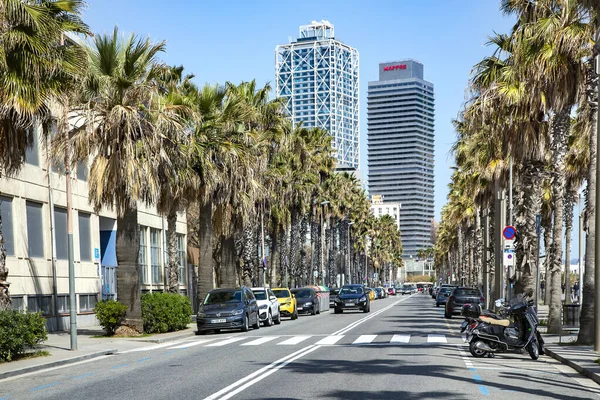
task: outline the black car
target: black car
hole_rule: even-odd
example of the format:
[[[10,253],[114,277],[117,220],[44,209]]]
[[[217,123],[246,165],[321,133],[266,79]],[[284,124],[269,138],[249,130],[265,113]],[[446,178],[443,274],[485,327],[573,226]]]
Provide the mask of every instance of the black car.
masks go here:
[[[458,287],[453,289],[446,303],[445,308],[445,318],[451,318],[452,314],[456,314],[461,312],[463,305],[468,304],[479,304],[485,302],[482,292],[478,288],[464,287]]]
[[[297,288],[295,289],[291,289],[292,294],[296,297],[298,313],[310,313],[311,315],[320,314],[320,306],[319,299],[315,290],[311,288]]]
[[[329,302],[330,308],[333,308],[335,305],[335,300],[337,297],[339,293],[339,289],[330,289],[330,293]]]
[[[222,329],[240,329],[245,332],[249,330],[250,325],[255,329],[259,329],[259,309],[254,295],[250,289],[244,286],[237,288],[228,288],[214,289],[209,292],[199,309],[197,315],[197,334],[201,334],[211,330],[217,333]]]
[[[435,299],[436,301],[436,305],[438,308],[441,304],[445,304],[452,290],[458,286],[444,285],[439,290],[437,294]]]
[[[356,284],[358,285],[346,285],[341,288],[336,301],[334,311],[337,314],[342,313],[346,309],[361,310],[367,314],[370,310],[370,304],[368,295],[362,285]]]

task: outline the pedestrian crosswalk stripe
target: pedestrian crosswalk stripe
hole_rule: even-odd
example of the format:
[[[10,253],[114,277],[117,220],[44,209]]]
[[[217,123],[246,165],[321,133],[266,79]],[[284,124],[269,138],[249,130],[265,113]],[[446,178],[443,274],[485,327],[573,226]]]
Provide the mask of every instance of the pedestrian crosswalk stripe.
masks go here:
[[[295,336],[280,343],[277,344],[279,345],[294,345],[299,343],[310,338],[312,336],[301,335],[303,336]]]
[[[244,337],[235,337],[229,339],[214,343],[208,344],[207,347],[217,347],[227,345],[239,341],[247,339]]]
[[[409,343],[411,336],[412,335],[406,334],[395,334],[390,341],[390,343]]]
[[[187,342],[177,346],[171,347],[168,348],[170,349],[182,349],[199,345],[205,344],[215,340],[216,339],[199,339],[201,340],[191,342]]]
[[[352,343],[353,345],[360,344],[368,344],[372,342],[377,336],[378,335],[362,335]]]
[[[319,345],[331,345],[335,344],[345,336],[343,335],[330,335],[332,336],[328,336],[322,339],[315,344]]]
[[[254,346],[263,344],[273,340],[279,337],[280,336],[267,336],[252,341],[247,343],[243,343],[240,345],[245,346]]]
[[[447,343],[447,339],[446,339],[445,335],[439,335],[429,334],[428,337],[427,342],[430,343]]]

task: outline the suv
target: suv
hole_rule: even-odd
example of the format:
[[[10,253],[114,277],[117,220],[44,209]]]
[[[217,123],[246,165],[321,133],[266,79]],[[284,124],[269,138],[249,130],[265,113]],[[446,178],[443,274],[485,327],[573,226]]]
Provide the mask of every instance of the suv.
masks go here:
[[[441,304],[445,304],[449,296],[453,289],[457,287],[456,285],[442,285],[439,290],[436,296],[436,305],[438,308]]]
[[[485,304],[485,299],[480,289],[469,287],[456,287],[450,294],[445,306],[445,312],[444,314],[445,318],[451,318],[453,314],[461,312],[463,305],[467,304],[478,305],[482,303]]]
[[[249,330],[250,325],[255,329],[260,329],[259,311],[257,302],[253,292],[247,287],[244,286],[236,288],[228,288],[214,289],[209,292],[199,308],[197,315],[197,334],[203,334],[207,331],[211,330],[217,333],[222,329],[240,329],[244,332]]]
[[[253,287],[251,289],[257,301],[259,312],[259,318],[261,322],[263,322],[264,326],[270,326],[274,324],[280,324],[281,322],[280,306],[276,296],[268,287]]]

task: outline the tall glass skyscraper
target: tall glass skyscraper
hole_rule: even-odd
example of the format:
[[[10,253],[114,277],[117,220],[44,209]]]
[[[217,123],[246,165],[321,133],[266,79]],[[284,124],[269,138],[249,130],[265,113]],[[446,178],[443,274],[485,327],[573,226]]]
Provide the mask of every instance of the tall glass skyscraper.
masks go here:
[[[423,79],[423,64],[412,60],[379,63],[379,80],[368,84],[367,106],[369,190],[370,195],[382,195],[384,202],[401,202],[400,221],[401,235],[405,256],[415,256],[417,251],[431,246],[431,227],[434,216],[434,89],[433,84]]]
[[[286,109],[295,124],[302,122],[304,127],[318,127],[328,131],[332,137],[337,160],[337,170],[356,170],[359,165],[359,58],[357,50],[335,39],[333,25],[327,21],[313,21],[308,25],[300,26],[299,38],[291,43],[277,46],[276,51],[276,96],[287,99]]]

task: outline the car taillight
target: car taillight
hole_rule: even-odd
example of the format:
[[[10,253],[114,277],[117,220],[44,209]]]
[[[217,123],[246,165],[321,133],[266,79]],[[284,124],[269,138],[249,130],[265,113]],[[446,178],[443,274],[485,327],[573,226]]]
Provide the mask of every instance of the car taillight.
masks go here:
[[[450,296],[450,298],[449,299],[453,301],[455,300],[455,296]]]
[[[483,297],[480,298],[481,303],[485,303],[485,298]]]

